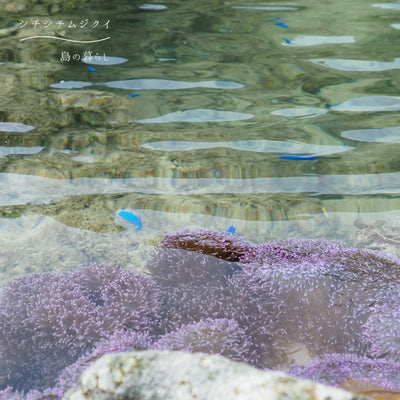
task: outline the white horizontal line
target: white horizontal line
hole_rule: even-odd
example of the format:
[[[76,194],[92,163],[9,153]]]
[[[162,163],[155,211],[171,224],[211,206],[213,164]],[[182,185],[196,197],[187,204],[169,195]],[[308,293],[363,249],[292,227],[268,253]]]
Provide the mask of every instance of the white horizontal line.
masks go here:
[[[108,37],[96,40],[88,41],[83,41],[75,40],[53,36],[31,36],[33,37],[28,37],[20,39],[20,41],[30,40],[31,39],[44,38],[60,40],[71,42],[80,43],[92,43],[104,41],[109,39],[112,37]]]

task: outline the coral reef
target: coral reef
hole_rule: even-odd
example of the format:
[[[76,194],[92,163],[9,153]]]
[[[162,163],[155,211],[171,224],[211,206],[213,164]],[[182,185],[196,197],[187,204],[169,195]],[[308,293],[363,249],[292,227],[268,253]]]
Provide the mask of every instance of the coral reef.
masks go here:
[[[236,287],[235,282],[242,269],[238,263],[226,261],[212,256],[180,249],[161,248],[146,265],[163,296],[161,312],[162,330],[169,331],[179,328],[183,324],[191,323],[204,318],[230,318],[230,314],[237,314],[237,308],[243,301],[240,295],[246,295],[242,289],[233,296]]]
[[[192,352],[201,352],[222,355],[236,361],[247,361],[251,347],[251,342],[244,329],[241,329],[236,321],[225,319],[208,319],[191,324],[183,325],[177,330],[161,337],[161,339],[154,344],[154,349],[167,350],[182,350]]]
[[[289,373],[298,377],[309,379],[326,384],[336,386],[349,387],[352,382],[364,382],[365,390],[372,385],[389,390],[400,390],[400,363],[390,359],[373,359],[363,356],[357,356],[353,354],[329,354],[322,358],[315,359],[311,364],[306,366],[296,364],[291,366]]]
[[[253,246],[235,234],[211,230],[200,229],[195,231],[184,230],[167,235],[147,262],[148,276],[115,266],[105,265],[84,266],[70,272],[34,274],[20,277],[8,284],[0,295],[0,399],[61,398],[67,389],[75,384],[80,373],[103,354],[136,349],[181,350],[223,355],[233,360],[243,361],[259,368],[285,368],[294,362],[305,362],[308,357],[314,359],[310,367],[292,366],[291,373],[339,386],[348,379],[376,382],[389,389],[398,388],[398,379],[392,374],[399,372],[399,346],[397,317],[400,313],[400,291],[397,283],[400,276],[400,261],[394,257],[374,251],[348,248],[339,242],[296,238]],[[303,353],[293,354],[295,348],[303,349]]]
[[[371,224],[368,224],[359,217],[354,223],[354,226],[358,229],[355,234],[354,239],[354,246],[357,247],[375,250],[383,251],[387,253],[392,254],[397,257],[400,257],[400,234],[399,227],[395,225],[389,225],[385,220],[378,220]]]
[[[102,339],[119,330],[132,330],[138,332],[150,331],[150,323],[158,313],[159,303],[158,294],[151,279],[137,273],[114,266],[93,265],[79,268],[72,272],[33,274],[20,277],[8,284],[3,290],[0,296],[0,388],[9,386],[22,391],[33,389],[41,389],[52,386],[63,369],[74,362],[81,356],[90,350]]]
[[[273,331],[283,333],[282,338],[286,343],[292,341],[304,343],[312,356],[324,353],[351,352],[362,355],[368,353],[368,344],[363,337],[363,326],[371,312],[370,307],[380,295],[393,287],[400,276],[400,265],[397,259],[382,253],[348,248],[339,242],[322,240],[302,239],[290,239],[280,242],[266,243],[251,249],[242,259],[243,269],[247,284],[251,286],[258,299],[259,313],[265,315],[265,321],[271,314],[271,308],[276,311],[272,314],[276,320]],[[274,303],[265,309],[266,305],[271,303],[272,298]]]
[[[370,316],[364,326],[364,333],[367,341],[371,344],[370,351],[371,355],[378,358],[387,357],[400,361],[400,336],[398,322],[400,319],[400,292],[397,286],[394,286],[393,289],[382,294],[372,307]]]
[[[227,234],[226,232],[202,228],[195,230],[184,229],[178,232],[167,235],[162,241],[162,245],[167,248],[181,249],[198,252],[204,254],[213,256],[228,261],[239,261],[242,256],[247,253],[247,251],[252,245],[241,237],[235,234]]]

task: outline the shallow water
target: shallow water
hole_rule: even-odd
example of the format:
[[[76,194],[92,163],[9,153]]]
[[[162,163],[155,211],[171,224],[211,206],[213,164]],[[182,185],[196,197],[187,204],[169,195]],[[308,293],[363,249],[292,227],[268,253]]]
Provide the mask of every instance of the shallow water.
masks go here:
[[[187,227],[211,227],[225,230],[233,224],[237,233],[255,242],[293,236],[337,238],[351,245],[355,231],[354,220],[359,217],[371,222],[382,219],[399,224],[400,158],[399,40],[400,4],[369,1],[337,1],[321,5],[320,1],[288,2],[225,2],[219,1],[146,3],[131,0],[109,3],[96,0],[89,5],[59,9],[38,4],[17,14],[3,13],[1,29],[0,68],[1,93],[0,98],[0,261],[4,280],[23,272],[69,269],[86,262],[116,262],[141,269],[144,258],[164,233]],[[117,215],[122,208],[134,212],[144,224],[140,230]],[[68,40],[97,42],[83,43],[34,36],[54,36]]]

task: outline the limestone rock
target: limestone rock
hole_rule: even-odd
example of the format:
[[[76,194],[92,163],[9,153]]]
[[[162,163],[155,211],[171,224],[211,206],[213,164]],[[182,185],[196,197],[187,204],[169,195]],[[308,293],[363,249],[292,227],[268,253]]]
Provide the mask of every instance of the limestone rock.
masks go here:
[[[282,372],[261,371],[247,365],[231,361],[220,356],[202,354],[202,353],[193,354],[182,352],[158,351],[141,351],[110,354],[104,356],[98,360],[83,373],[80,380],[80,386],[71,390],[64,396],[63,400],[140,400],[223,400],[284,400],[361,400],[367,398],[336,388],[327,386],[310,381],[297,379]]]

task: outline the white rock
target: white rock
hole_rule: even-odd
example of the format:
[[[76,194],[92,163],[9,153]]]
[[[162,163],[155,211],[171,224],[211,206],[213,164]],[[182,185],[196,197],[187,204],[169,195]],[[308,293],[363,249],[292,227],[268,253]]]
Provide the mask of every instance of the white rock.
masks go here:
[[[310,381],[298,379],[281,372],[269,372],[258,370],[245,364],[234,362],[220,356],[201,354],[192,354],[184,352],[156,351],[145,351],[118,353],[106,355],[99,359],[82,374],[79,387],[72,389],[64,396],[63,400],[127,400],[131,399],[150,400],[266,400],[360,400],[366,398],[337,388],[327,386]]]

